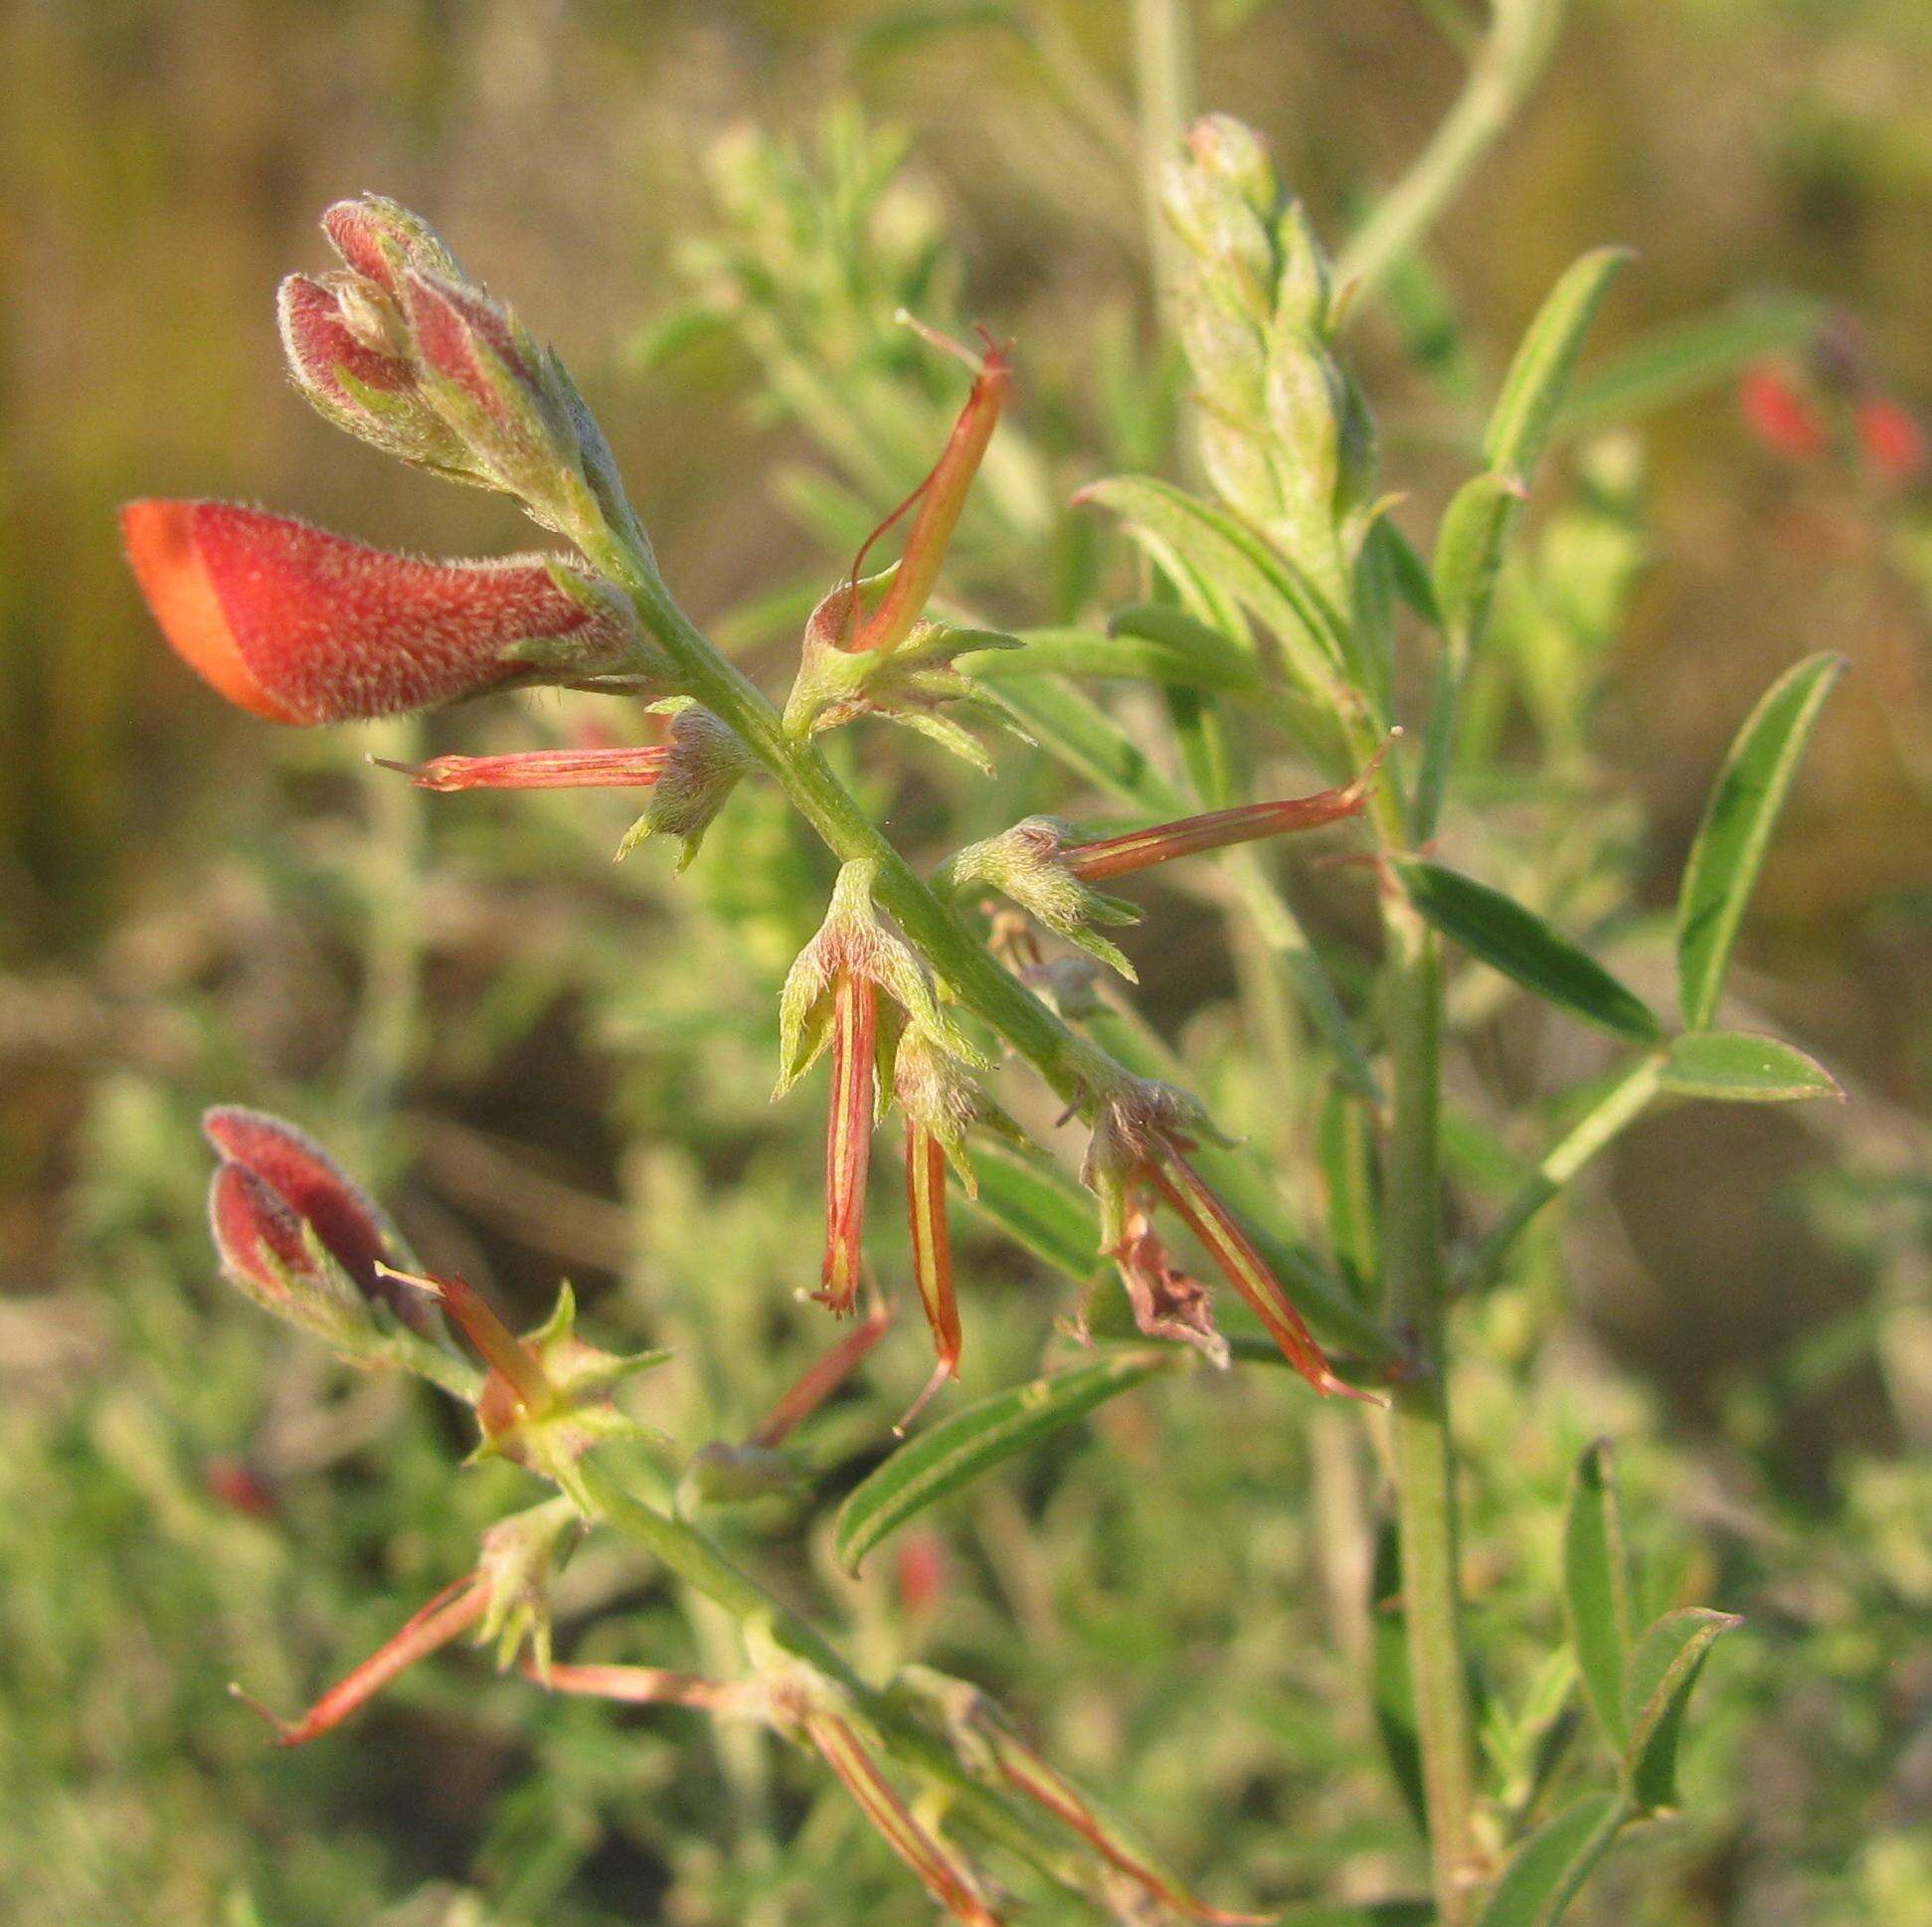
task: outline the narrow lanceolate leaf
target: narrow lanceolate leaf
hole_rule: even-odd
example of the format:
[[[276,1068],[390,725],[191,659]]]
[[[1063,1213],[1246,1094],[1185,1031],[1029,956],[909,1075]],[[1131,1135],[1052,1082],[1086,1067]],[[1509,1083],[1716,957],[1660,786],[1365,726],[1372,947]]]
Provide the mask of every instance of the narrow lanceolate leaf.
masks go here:
[[[1432,589],[1456,665],[1459,669],[1485,626],[1509,530],[1524,498],[1523,484],[1511,474],[1486,471],[1466,481],[1452,498],[1441,523],[1432,568]]]
[[[1624,1699],[1624,1718],[1628,1733],[1624,1774],[1629,1795],[1641,1811],[1649,1812],[1675,1805],[1675,1764],[1684,1712],[1692,1687],[1717,1637],[1743,1623],[1735,1616],[1705,1609],[1682,1609],[1658,1620],[1638,1643],[1628,1665]]]
[[[1826,697],[1847,664],[1844,657],[1828,651],[1806,658],[1780,677],[1762,698],[1735,739],[1710,797],[1684,873],[1677,915],[1679,994],[1686,1027],[1708,1028],[1716,1010],[1739,924],[1757,878],[1771,836]]]
[[[1022,648],[961,652],[957,665],[982,683],[1001,683],[1054,674],[1090,679],[1136,679],[1177,686],[1250,694],[1262,687],[1262,676],[1256,660],[1218,632],[1175,610],[1146,610],[1144,614],[1172,618],[1172,622],[1128,625],[1129,611],[1112,620],[1106,633],[1074,628],[1028,629],[1017,633]],[[1177,639],[1181,623],[1188,624],[1184,640]]]
[[[1772,1103],[1827,1097],[1843,1100],[1844,1094],[1834,1078],[1808,1054],[1778,1040],[1744,1033],[1706,1030],[1691,1032],[1671,1042],[1662,1073],[1663,1089],[1676,1095],[1729,1102]]]
[[[1480,1918],[1479,1927],[1555,1927],[1631,1814],[1627,1803],[1615,1792],[1589,1795],[1546,1824],[1518,1847]]]
[[[1612,1744],[1621,1750],[1628,1738],[1623,1700],[1626,1671],[1634,1638],[1631,1616],[1629,1573],[1611,1446],[1599,1440],[1584,1451],[1573,1476],[1564,1525],[1563,1558],[1565,1608],[1572,1643],[1585,1691]]]
[[[1183,814],[1189,806],[1189,798],[1169,781],[1097,703],[1057,676],[987,684],[989,696],[1021,729],[1066,768],[1129,807],[1165,815]]]
[[[1605,247],[1584,256],[1563,274],[1537,314],[1515,355],[1485,434],[1485,452],[1489,466],[1527,480],[1542,452],[1587,332],[1615,275],[1632,257],[1628,249]]]
[[[1279,639],[1288,671],[1311,692],[1333,691],[1344,659],[1340,614],[1255,531],[1226,511],[1207,505],[1169,483],[1142,476],[1119,476],[1089,485],[1078,498],[1117,512],[1152,560],[1177,583],[1196,579],[1221,587]]]
[[[1428,921],[1471,953],[1536,994],[1613,1033],[1648,1043],[1660,1035],[1659,1021],[1646,1004],[1602,966],[1530,911],[1499,892],[1437,864],[1411,860],[1400,863],[1400,872],[1413,902]]]
[[[979,1402],[932,1427],[890,1458],[849,1495],[834,1521],[834,1548],[841,1565],[854,1570],[869,1550],[918,1513],[1114,1397],[1176,1365],[1176,1354],[1166,1351],[1126,1350],[1041,1378]]]
[[[1093,1280],[1100,1266],[1091,1198],[1072,1175],[1037,1154],[989,1140],[974,1146],[977,1195],[968,1200],[973,1209],[1046,1265],[1081,1285]]]
[[[1696,317],[1649,333],[1575,385],[1554,429],[1564,438],[1632,421],[1696,393],[1726,384],[1749,364],[1781,350],[1800,350],[1816,339],[1827,314],[1818,300],[1787,295]]]

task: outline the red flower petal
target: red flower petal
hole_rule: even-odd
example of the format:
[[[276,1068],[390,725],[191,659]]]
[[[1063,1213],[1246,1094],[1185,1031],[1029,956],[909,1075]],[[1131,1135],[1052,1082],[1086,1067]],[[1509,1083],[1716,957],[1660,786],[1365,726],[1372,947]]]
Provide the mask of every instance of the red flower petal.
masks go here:
[[[852,1311],[860,1284],[862,1241],[876,1086],[877,988],[870,978],[842,969],[835,985],[832,1048],[833,1075],[826,1142],[826,1246],[818,1298],[842,1317]]]
[[[608,640],[613,664],[625,646],[620,618],[599,614],[559,587],[540,558],[516,557],[490,562],[432,562],[394,555],[286,518],[223,502],[150,499],[127,504],[120,513],[126,546],[135,575],[171,645],[221,693],[255,713],[284,724],[316,724],[420,709],[529,678],[532,665],[511,652],[519,642],[571,636],[587,646],[583,672],[595,673],[596,644]]]

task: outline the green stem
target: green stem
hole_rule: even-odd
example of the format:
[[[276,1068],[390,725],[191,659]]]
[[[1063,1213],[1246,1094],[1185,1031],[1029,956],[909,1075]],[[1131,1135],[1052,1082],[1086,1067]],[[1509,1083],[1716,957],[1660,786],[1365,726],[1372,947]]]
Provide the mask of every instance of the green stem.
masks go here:
[[[908,1714],[891,1695],[867,1684],[823,1636],[727,1559],[710,1541],[687,1525],[626,1492],[590,1457],[576,1467],[580,1491],[601,1520],[744,1625],[756,1626],[781,1651],[833,1681],[875,1729],[894,1758],[942,1788],[949,1802],[982,1835],[1080,1898],[1090,1898],[1080,1869],[1045,1824],[971,1779],[944,1743]]]
[[[1075,1033],[1037,997],[992,959],[956,912],[917,875],[842,786],[813,742],[786,735],[778,711],[737,667],[723,658],[680,611],[659,578],[615,539],[606,535],[586,541],[587,552],[599,567],[628,587],[646,626],[672,661],[684,690],[731,728],[842,863],[868,859],[877,865],[874,897],[895,917],[908,939],[965,1006],[985,1021],[1031,1064],[1065,1102],[1086,1108],[1101,1089],[1127,1074],[1101,1050]]]
[[[1560,25],[1566,0],[1493,0],[1491,29],[1474,57],[1465,88],[1408,173],[1380,201],[1343,252],[1337,268],[1337,285],[1369,293],[1436,223],[1465,180],[1508,127],[1538,79]]]
[[[1168,160],[1176,153],[1193,105],[1194,83],[1191,32],[1186,0],[1134,0],[1133,35],[1143,213],[1156,296],[1169,335],[1174,334],[1172,304],[1181,269],[1179,243],[1161,213],[1160,179]]]
[[[1393,892],[1385,900],[1387,1024],[1391,1056],[1392,1117],[1383,1198],[1384,1316],[1411,1348],[1413,1375],[1395,1387],[1391,1431],[1402,1575],[1403,1612],[1421,1758],[1439,1927],[1462,1927],[1469,1917],[1473,1860],[1474,1756],[1461,1619],[1455,1468],[1451,1438],[1440,1223],[1440,1082],[1442,1001],[1439,942],[1407,900]]]

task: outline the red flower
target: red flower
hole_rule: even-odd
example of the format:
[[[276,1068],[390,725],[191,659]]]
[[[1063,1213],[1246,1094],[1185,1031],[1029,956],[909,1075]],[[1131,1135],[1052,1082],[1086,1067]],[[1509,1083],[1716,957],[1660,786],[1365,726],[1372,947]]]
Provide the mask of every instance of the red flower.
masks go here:
[[[120,513],[125,545],[140,587],[173,648],[222,695],[270,721],[304,726],[415,710],[528,680],[573,682],[624,672],[635,665],[635,626],[626,610],[588,577],[579,588],[560,566],[534,555],[483,562],[433,562],[390,554],[287,518],[223,502],[150,499],[128,503]]]
[[[1857,406],[1854,419],[1858,443],[1866,463],[1881,481],[1896,488],[1910,485],[1924,474],[1928,460],[1928,442],[1925,429],[1914,415],[1895,402],[1880,398],[1864,400]]]
[[[1826,450],[1828,436],[1823,416],[1786,373],[1773,364],[1759,363],[1745,371],[1738,383],[1738,403],[1748,430],[1771,452],[1793,463],[1814,460]]]

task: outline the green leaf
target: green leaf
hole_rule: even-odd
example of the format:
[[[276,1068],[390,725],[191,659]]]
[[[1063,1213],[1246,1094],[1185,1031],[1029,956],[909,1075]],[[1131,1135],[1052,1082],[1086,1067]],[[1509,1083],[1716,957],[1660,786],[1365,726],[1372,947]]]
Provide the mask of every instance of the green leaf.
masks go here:
[[[1807,297],[1781,296],[1671,324],[1646,336],[1575,386],[1556,423],[1555,434],[1567,438],[1621,425],[1729,380],[1756,359],[1780,350],[1803,348],[1816,338],[1826,315],[1825,304]]]
[[[1444,867],[1418,860],[1404,860],[1399,867],[1412,901],[1431,923],[1477,957],[1530,990],[1613,1033],[1650,1043],[1660,1035],[1659,1021],[1644,1002],[1604,968],[1531,912],[1495,890]]]
[[[1189,801],[1097,703],[1058,677],[1037,677],[988,685],[988,694],[1026,733],[1067,768],[1119,801],[1159,819],[1187,814]]]
[[[1555,1927],[1631,1814],[1627,1803],[1616,1793],[1600,1793],[1584,1798],[1542,1827],[1517,1848],[1479,1920],[1479,1927]]]
[[[1236,689],[1259,687],[1262,681],[1261,668],[1251,648],[1222,629],[1170,604],[1143,603],[1125,606],[1108,619],[1109,637],[1135,637],[1186,655],[1199,665],[1199,678],[1208,686]]]
[[[1847,664],[1844,656],[1824,651],[1798,662],[1771,686],[1740,730],[1714,787],[1685,869],[1677,914],[1678,974],[1681,1006],[1687,1028],[1708,1028],[1719,1000],[1737,930],[1763,861],[1765,851],[1826,697]]]
[[[923,1433],[895,1453],[849,1495],[836,1516],[833,1532],[834,1551],[842,1567],[854,1571],[867,1552],[918,1513],[1114,1397],[1180,1363],[1176,1352],[1126,1349],[1022,1385],[967,1407]]]
[[[1218,644],[1214,651],[1174,643],[1125,626],[1117,617],[1107,633],[1070,628],[1025,630],[1018,633],[1024,649],[961,655],[958,667],[984,683],[1000,683],[1052,674],[1091,679],[1120,678],[1246,693],[1261,687],[1260,670],[1252,658],[1204,625],[1194,624]]]
[[[1705,1609],[1684,1609],[1665,1615],[1643,1636],[1629,1662],[1624,1699],[1624,1720],[1629,1735],[1625,1755],[1625,1779],[1631,1798],[1645,1813],[1673,1806],[1676,1756],[1683,1715],[1691,1689],[1716,1638],[1743,1623],[1735,1616]]]
[[[1089,1283],[1099,1268],[1098,1235],[1093,1200],[1076,1179],[1046,1159],[994,1140],[975,1142],[972,1156],[978,1196],[968,1200],[976,1212],[1046,1265],[1078,1283]]]
[[[1078,498],[1118,513],[1154,562],[1179,583],[1194,579],[1219,588],[1245,608],[1280,640],[1289,671],[1311,692],[1332,693],[1344,656],[1339,616],[1315,588],[1256,531],[1227,512],[1203,503],[1172,484],[1142,476],[1118,476],[1090,484]]]
[[[1691,1032],[1672,1041],[1662,1072],[1663,1089],[1676,1095],[1729,1102],[1772,1103],[1828,1097],[1843,1101],[1844,1094],[1834,1078],[1806,1053],[1778,1040],[1747,1033],[1704,1030]]]
[[[1433,590],[1455,660],[1459,668],[1486,622],[1510,526],[1523,501],[1523,485],[1514,475],[1498,472],[1483,472],[1463,484],[1451,501],[1440,526],[1432,570]]]
[[[1415,614],[1432,626],[1441,626],[1442,620],[1430,569],[1391,514],[1382,514],[1374,520],[1367,538],[1368,546],[1385,557],[1394,590]]]
[[[1598,1441],[1584,1450],[1573,1475],[1564,1525],[1562,1553],[1565,1606],[1571,1641],[1585,1691],[1612,1744],[1621,1750],[1628,1740],[1623,1701],[1625,1678],[1634,1637],[1631,1615],[1629,1569],[1611,1448],[1607,1441]]]
[[[1375,1722],[1385,1761],[1418,1832],[1427,1837],[1426,1797],[1403,1613],[1398,1526],[1393,1516],[1386,1516],[1378,1526],[1371,1577],[1369,1648],[1370,1687]]]
[[[1605,248],[1584,255],[1561,276],[1528,329],[1513,360],[1486,431],[1484,449],[1488,466],[1527,481],[1541,455],[1584,339],[1612,280],[1632,255],[1629,249]]]
[[[1370,1283],[1379,1277],[1377,1198],[1374,1163],[1374,1137],[1371,1116],[1359,1098],[1338,1080],[1327,1086],[1317,1134],[1318,1160],[1326,1195],[1330,1244],[1347,1280],[1364,1296]]]

